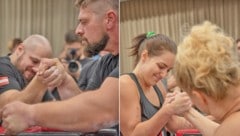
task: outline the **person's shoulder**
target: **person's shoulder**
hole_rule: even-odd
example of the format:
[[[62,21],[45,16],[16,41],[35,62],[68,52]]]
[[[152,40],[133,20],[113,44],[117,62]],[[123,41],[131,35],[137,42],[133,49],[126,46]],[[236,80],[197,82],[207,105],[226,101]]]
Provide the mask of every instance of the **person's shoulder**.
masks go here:
[[[135,83],[128,74],[125,74],[120,76],[120,82],[119,80],[120,86],[120,92],[123,96],[125,94],[132,97],[133,96],[138,96],[138,94],[137,87]]]
[[[1,68],[0,71],[7,71],[11,70],[14,66],[12,65],[8,56],[4,56],[6,57],[0,57],[0,64]]]
[[[232,123],[236,122],[236,123],[240,124],[240,120],[239,122],[240,118],[240,110],[237,111],[233,113],[225,119],[222,123],[226,123],[224,122],[228,123],[226,122],[232,122]]]
[[[91,58],[86,58],[79,60],[80,63],[82,67],[83,67],[89,63],[92,63],[90,62],[95,61]]]
[[[113,57],[114,55],[113,56],[110,52],[109,54],[107,54],[101,57],[100,59],[104,59]]]
[[[239,125],[240,127],[240,111],[236,112],[232,114],[223,121],[220,125],[215,132],[217,133],[214,135],[230,135],[231,133],[231,136],[239,136],[240,134]]]
[[[10,59],[9,56],[3,56],[1,57],[0,58],[0,63],[4,63],[2,64],[6,63],[10,63]]]
[[[128,83],[124,82],[127,84],[124,85],[120,84],[120,101],[121,99],[120,103],[121,107],[129,107],[134,108],[132,107],[140,106],[140,102],[139,104],[140,99],[140,95],[138,91],[136,85],[135,87],[134,83],[130,84],[132,83]],[[129,81],[131,82],[130,79]]]
[[[90,61],[85,64],[82,68],[83,70],[83,68],[87,68],[88,70],[88,68],[93,66],[94,65],[99,61],[97,60],[95,60],[91,59]]]
[[[129,75],[128,74],[124,74],[120,76],[120,85],[121,83],[125,84],[129,83],[129,82],[131,79]]]
[[[119,78],[119,69],[118,65],[110,72],[109,77]]]
[[[118,59],[119,57],[119,55],[114,55],[110,53],[108,54],[107,54],[101,57],[100,59],[101,61],[105,61],[109,60]]]

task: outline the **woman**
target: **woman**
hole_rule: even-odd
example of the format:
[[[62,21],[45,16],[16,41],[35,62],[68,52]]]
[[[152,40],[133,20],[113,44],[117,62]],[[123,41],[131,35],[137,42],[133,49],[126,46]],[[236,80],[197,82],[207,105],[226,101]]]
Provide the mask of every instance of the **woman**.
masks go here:
[[[240,124],[240,78],[239,61],[238,63],[236,52],[233,52],[233,40],[222,32],[220,28],[208,22],[193,27],[190,34],[188,35],[178,47],[178,53],[176,59],[175,68],[176,82],[183,90],[187,92],[196,106],[205,113],[213,116],[219,124],[211,121],[201,115],[192,109],[184,115],[185,117],[199,129],[204,136],[239,136],[240,132],[239,128]]]
[[[177,93],[169,94],[166,99],[165,103],[163,103],[163,99],[166,94],[166,87],[162,81],[161,81],[173,67],[176,51],[176,44],[170,39],[166,36],[161,34],[155,34],[151,32],[146,34],[142,34],[133,39],[132,56],[136,56],[136,66],[132,73],[122,75],[120,78],[120,123],[121,133],[125,136],[152,136],[160,134],[162,132],[164,135],[165,131],[164,126],[169,122],[168,126],[172,130],[176,130],[180,125],[183,127],[189,127],[189,123],[188,123],[183,119],[179,119],[171,115],[180,114],[190,109],[191,105],[191,102],[186,93]],[[174,101],[172,98],[175,96]],[[177,119],[178,123],[175,123]]]

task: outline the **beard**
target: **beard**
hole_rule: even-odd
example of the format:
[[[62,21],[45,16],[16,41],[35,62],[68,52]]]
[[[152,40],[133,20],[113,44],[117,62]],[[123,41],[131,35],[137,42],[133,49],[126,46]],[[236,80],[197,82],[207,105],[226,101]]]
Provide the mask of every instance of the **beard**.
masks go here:
[[[104,50],[104,49],[106,46],[109,39],[109,37],[106,33],[99,42],[90,44],[87,40],[88,39],[84,39],[84,43],[85,41],[87,45],[86,44],[86,48],[85,50],[89,53],[94,56],[95,55],[97,55],[100,51]]]
[[[27,68],[22,69],[24,68],[19,64],[21,63],[25,60],[23,60],[25,53],[25,51],[21,56],[20,55],[18,59],[17,57],[16,66],[17,70],[20,72],[24,79],[26,84],[27,84],[32,80],[34,76],[30,77],[26,77],[25,74],[24,74]]]

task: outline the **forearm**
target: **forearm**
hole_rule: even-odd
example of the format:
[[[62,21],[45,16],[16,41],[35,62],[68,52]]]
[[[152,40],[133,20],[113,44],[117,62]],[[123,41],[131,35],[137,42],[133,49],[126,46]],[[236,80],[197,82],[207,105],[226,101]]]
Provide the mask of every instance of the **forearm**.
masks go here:
[[[135,127],[134,131],[133,131],[131,136],[135,136],[144,135],[148,136],[152,135],[150,136],[158,135],[160,131],[161,131],[163,127],[164,128],[166,124],[169,120],[171,118],[172,114],[168,112],[168,108],[170,107],[162,107],[162,109],[157,112],[152,118],[146,121],[140,123]]]
[[[166,126],[168,130],[172,132],[176,132],[177,130],[184,129],[191,129],[195,127],[188,121],[183,117],[178,117],[180,116],[173,115],[169,121],[168,122]]]
[[[113,124],[117,122],[117,115],[113,116],[114,115],[109,108],[105,106],[100,104],[102,99],[95,99],[100,97],[96,97],[96,93],[91,92],[87,92],[67,100],[59,102],[54,102],[39,104],[35,105],[33,109],[33,113],[37,113],[33,115],[33,119],[35,123],[32,125],[38,125],[46,127],[53,128],[70,131],[77,131],[86,132],[95,131],[101,128],[112,126]]]
[[[62,100],[70,98],[79,94],[82,92],[79,88],[75,81],[71,76],[67,74],[66,78],[63,83],[59,86],[58,87],[58,91],[60,96]]]
[[[44,84],[43,85],[36,76],[35,76],[31,82],[22,90],[21,91],[15,90],[9,90],[0,95],[0,106],[1,108],[5,105],[13,101],[22,101],[22,102],[31,104],[36,103],[41,101],[44,94],[47,88]]]
[[[187,120],[193,124],[201,133],[202,134],[205,136],[214,136],[214,134],[219,125],[218,123],[212,121],[201,114],[192,108],[192,109],[189,110],[189,112],[187,112],[184,116]]]

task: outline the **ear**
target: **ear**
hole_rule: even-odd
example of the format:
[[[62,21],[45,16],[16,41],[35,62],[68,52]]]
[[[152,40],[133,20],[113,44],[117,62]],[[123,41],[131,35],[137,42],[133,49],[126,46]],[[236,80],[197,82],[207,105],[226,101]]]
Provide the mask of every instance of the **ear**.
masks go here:
[[[142,61],[144,62],[148,59],[149,55],[148,57],[148,51],[146,49],[142,51],[141,56]]]
[[[208,103],[208,102],[205,96],[206,96],[204,93],[194,90],[191,92],[191,94],[195,100],[196,98],[200,104],[203,105],[207,105]]]
[[[108,12],[107,10],[106,17],[106,21],[107,29],[109,29],[113,28],[113,27],[116,23],[117,19],[118,20],[116,12],[113,10],[109,10]]]
[[[24,52],[25,48],[23,44],[22,43],[18,45],[14,53],[16,53],[17,56],[21,56]]]

